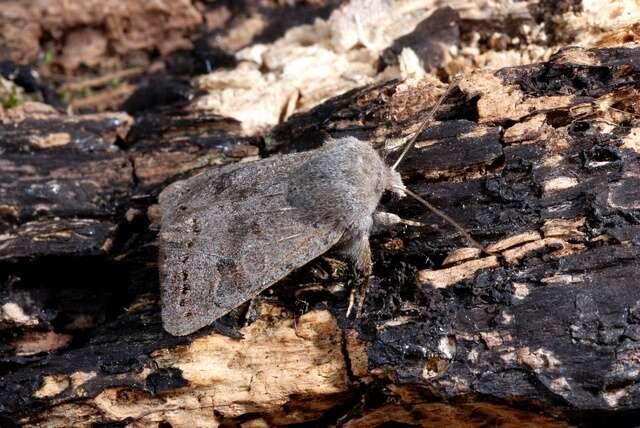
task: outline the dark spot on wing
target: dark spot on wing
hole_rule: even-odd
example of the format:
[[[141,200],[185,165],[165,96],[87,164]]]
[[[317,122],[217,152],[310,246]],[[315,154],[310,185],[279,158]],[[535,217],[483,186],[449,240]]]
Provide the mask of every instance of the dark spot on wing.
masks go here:
[[[180,307],[186,306],[187,296],[191,288],[189,284],[189,277],[188,266],[187,264],[190,258],[189,254],[184,255],[181,260],[182,263],[181,276],[180,280],[181,284],[181,290],[180,299],[178,303]],[[188,244],[192,243],[190,240]]]
[[[196,218],[192,218],[192,230],[194,234],[199,234],[201,230],[198,222]]]
[[[256,221],[252,221],[249,226],[249,228],[254,235],[258,235],[262,233],[262,230],[259,223]]]
[[[240,275],[240,270],[237,264],[233,259],[226,257],[219,259],[216,267],[219,273],[223,276],[230,276],[232,277]]]
[[[210,184],[210,188],[213,194],[217,195],[220,194],[230,187],[233,181],[231,177],[231,173],[223,173],[214,177]]]

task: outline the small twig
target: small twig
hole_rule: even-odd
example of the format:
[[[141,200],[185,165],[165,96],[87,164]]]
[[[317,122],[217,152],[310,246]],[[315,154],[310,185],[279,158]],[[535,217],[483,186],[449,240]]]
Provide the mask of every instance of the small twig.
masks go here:
[[[115,79],[122,79],[145,73],[145,67],[132,67],[132,68],[121,70],[103,75],[93,78],[70,82],[61,86],[59,90],[60,94],[67,91],[76,92],[81,91],[87,88],[93,88],[107,85]]]
[[[112,106],[114,106],[125,99],[135,91],[136,87],[126,83],[120,85],[114,89],[101,91],[93,95],[83,98],[71,101],[70,105],[73,110],[88,108],[106,104]]]

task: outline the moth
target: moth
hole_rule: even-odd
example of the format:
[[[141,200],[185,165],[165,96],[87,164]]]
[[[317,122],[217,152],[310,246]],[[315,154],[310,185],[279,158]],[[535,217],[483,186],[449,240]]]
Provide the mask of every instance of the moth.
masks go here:
[[[165,330],[174,335],[186,335],[208,325],[231,310],[254,297],[294,270],[334,248],[353,260],[357,269],[369,276],[372,267],[369,235],[381,196],[388,191],[402,198],[407,193],[416,196],[406,188],[395,168],[430,119],[427,118],[392,168],[388,166],[370,145],[352,137],[327,141],[322,147],[311,151],[271,157],[247,164],[212,168],[199,175],[169,185],[159,196],[162,217],[159,237],[161,297],[161,315]],[[446,93],[429,113],[432,117]]]

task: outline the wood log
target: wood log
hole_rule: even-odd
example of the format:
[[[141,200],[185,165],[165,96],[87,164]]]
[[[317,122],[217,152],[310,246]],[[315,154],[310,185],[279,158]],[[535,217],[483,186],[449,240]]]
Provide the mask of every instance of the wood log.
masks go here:
[[[484,255],[473,249],[453,229],[409,199],[383,198],[384,208],[408,221],[371,236],[374,267],[361,317],[345,316],[351,290],[357,283],[347,264],[328,253],[276,284],[253,302],[194,335],[174,338],[162,330],[159,318],[154,233],[158,215],[153,198],[165,183],[205,167],[257,156],[260,145],[264,154],[313,148],[329,136],[353,135],[392,155],[444,90],[427,80],[397,81],[355,89],[285,121],[260,141],[243,138],[233,121],[166,110],[141,119],[115,144],[90,116],[48,118],[46,141],[58,141],[50,135],[93,130],[100,145],[72,137],[67,144],[37,145],[39,131],[24,122],[5,120],[2,141],[22,135],[20,151],[9,143],[0,178],[3,205],[0,250],[4,285],[0,297],[0,333],[5,340],[0,357],[0,421],[27,426],[274,426],[294,424],[364,427],[397,424],[420,426],[495,425],[549,426],[594,425],[603,422],[631,425],[638,421],[639,408],[640,274],[640,122],[638,118],[640,50],[636,48],[566,48],[545,63],[467,74],[436,116],[437,123],[419,136],[416,148],[400,168],[406,184],[457,220],[495,255]],[[51,165],[64,162],[68,188],[85,189],[61,200],[51,195],[30,200],[29,185],[50,182]],[[154,134],[152,123],[167,125]],[[79,230],[92,226],[86,238]]]

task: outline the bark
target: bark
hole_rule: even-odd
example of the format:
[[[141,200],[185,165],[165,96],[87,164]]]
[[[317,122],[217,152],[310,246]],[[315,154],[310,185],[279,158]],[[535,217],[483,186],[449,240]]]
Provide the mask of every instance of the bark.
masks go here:
[[[408,221],[371,236],[374,264],[361,317],[345,316],[351,288],[359,285],[348,266],[330,253],[292,274],[247,306],[192,336],[177,338],[164,333],[159,322],[155,233],[158,215],[154,197],[166,183],[206,167],[274,153],[313,148],[329,136],[355,135],[394,157],[400,141],[411,134],[444,89],[424,81],[388,82],[356,89],[281,123],[261,140],[242,137],[237,121],[178,110],[155,111],[135,120],[119,114],[67,117],[50,113],[37,118],[2,116],[1,224],[0,247],[4,285],[0,296],[1,372],[0,407],[3,422],[34,426],[81,426],[112,423],[118,426],[258,426],[298,424],[362,427],[393,423],[433,426],[525,425],[540,426],[594,425],[602,421],[632,424],[640,407],[640,389],[637,382],[640,329],[640,262],[640,127],[637,110],[640,50],[633,48],[592,49],[566,48],[545,63],[467,74],[436,116],[438,122],[420,135],[416,148],[400,168],[406,184],[457,220],[494,255],[478,254],[456,231],[409,199],[383,199],[384,208]]]

